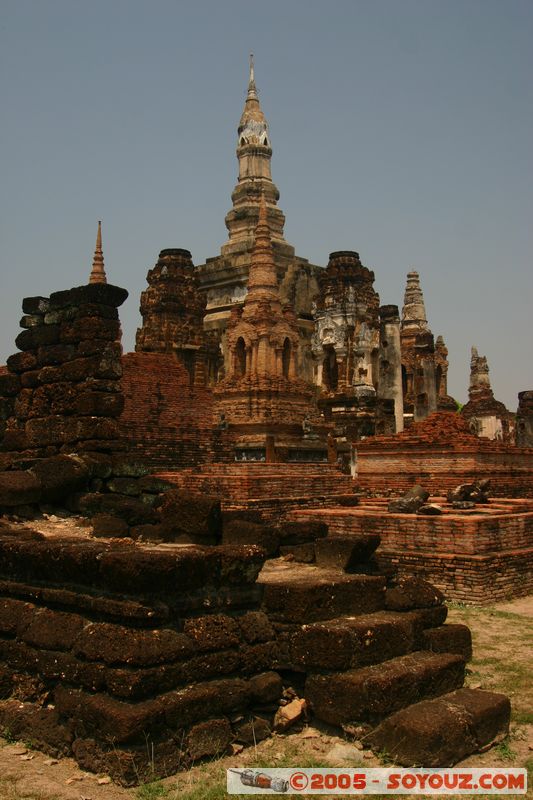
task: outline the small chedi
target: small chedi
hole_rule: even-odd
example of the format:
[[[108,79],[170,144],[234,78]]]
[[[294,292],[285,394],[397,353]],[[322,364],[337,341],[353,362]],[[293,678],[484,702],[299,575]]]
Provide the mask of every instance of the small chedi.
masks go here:
[[[456,410],[456,403],[447,393],[447,372],[448,368],[447,351],[442,336],[438,336],[436,345],[427,321],[424,300],[420,284],[418,272],[413,270],[408,273],[402,313],[401,332],[400,336],[402,357],[402,371],[404,407],[407,418],[416,422],[423,419],[435,411]],[[396,427],[396,431],[400,432],[401,428]]]
[[[72,755],[84,769],[108,773],[124,785],[167,774],[306,722],[313,715],[405,765],[448,766],[496,741],[509,730],[510,704],[504,695],[464,688],[465,665],[472,653],[469,628],[446,623],[445,595],[469,602],[526,592],[533,588],[531,392],[521,392],[514,444],[511,417],[494,403],[482,361],[476,361],[469,403],[461,415],[447,392],[447,352],[442,336],[435,341],[428,325],[418,273],[410,271],[402,315],[396,305],[382,305],[373,285],[374,274],[351,249],[332,252],[326,269],[309,263],[284,239],[284,219],[271,175],[271,135],[259,102],[252,63],[245,106],[238,130],[239,177],[226,220],[229,236],[219,255],[196,267],[187,249],[162,249],[139,302],[142,318],[134,352],[123,355],[118,311],[128,292],[106,282],[100,223],[89,284],[24,300],[18,348],[0,375],[0,728],[54,755]]]
[[[514,419],[503,404],[495,399],[490,383],[489,370],[486,357],[479,356],[477,349],[472,347],[471,354],[469,400],[461,410],[462,415],[469,421],[470,430],[477,435],[486,438],[500,440],[507,442],[513,440],[514,428]]]

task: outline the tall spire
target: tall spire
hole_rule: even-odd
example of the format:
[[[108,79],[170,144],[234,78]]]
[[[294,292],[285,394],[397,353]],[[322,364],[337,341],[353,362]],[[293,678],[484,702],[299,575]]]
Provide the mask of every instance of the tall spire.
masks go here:
[[[420,286],[419,273],[413,270],[407,274],[407,282],[404,299],[404,304],[402,312],[402,329],[409,328],[417,328],[421,331],[429,331],[428,327],[423,294]]]
[[[249,79],[246,98],[238,129],[239,141],[239,149],[247,145],[259,145],[265,147],[270,148],[270,140],[268,126],[267,122],[260,105],[255,79],[253,54],[250,54],[250,58]]]
[[[237,155],[239,167],[238,180],[232,195],[232,208],[226,216],[226,224],[229,234],[229,239],[221,248],[222,256],[233,256],[237,253],[246,254],[246,261],[250,257],[254,242],[254,234],[257,223],[258,206],[260,195],[264,194],[269,213],[270,234],[275,247],[290,248],[284,237],[283,231],[285,219],[283,212],[277,207],[279,192],[272,180],[271,171],[271,163],[272,151],[268,124],[260,104],[255,78],[255,67],[252,53],[250,59],[247,91],[243,110],[238,127]],[[287,257],[291,257],[295,254],[291,250]]]
[[[94,254],[91,275],[90,273],[89,283],[107,283],[107,280],[104,265],[104,260],[102,246],[101,221],[98,221],[98,226],[95,251]]]

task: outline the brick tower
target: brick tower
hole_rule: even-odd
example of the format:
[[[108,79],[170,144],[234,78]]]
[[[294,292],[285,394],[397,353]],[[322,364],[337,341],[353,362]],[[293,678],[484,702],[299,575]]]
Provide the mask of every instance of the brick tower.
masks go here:
[[[479,355],[476,347],[471,347],[469,397],[468,401],[461,410],[462,415],[468,420],[471,432],[484,438],[502,440],[509,442],[513,440],[514,430],[512,416],[503,403],[496,400],[491,386],[487,358]]]

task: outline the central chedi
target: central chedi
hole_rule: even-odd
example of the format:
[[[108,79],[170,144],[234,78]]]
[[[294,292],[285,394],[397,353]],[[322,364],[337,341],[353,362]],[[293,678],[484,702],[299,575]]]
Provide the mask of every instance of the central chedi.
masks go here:
[[[214,388],[222,423],[234,437],[237,458],[256,460],[320,460],[326,457],[325,432],[327,427],[320,420],[315,401],[315,391],[309,383],[297,376],[297,361],[300,338],[296,316],[292,307],[282,303],[265,198],[262,194],[258,206],[258,222],[256,226],[248,279],[248,291],[243,304],[233,308],[226,328],[226,342],[229,356],[226,378]]]
[[[258,220],[260,198],[264,197],[281,302],[292,304],[296,315],[298,335],[303,346],[298,349],[297,371],[300,376],[312,383],[313,369],[310,345],[313,328],[311,308],[313,298],[318,292],[317,275],[321,268],[296,255],[294,247],[285,240],[284,233],[285,215],[278,206],[279,192],[272,179],[271,170],[272,148],[268,124],[260,104],[254,73],[253,57],[251,57],[247,94],[237,133],[238,180],[232,195],[232,207],[225,219],[229,239],[222,245],[219,256],[207,259],[206,263],[197,266],[201,288],[206,291],[207,303],[204,327],[218,336],[223,354],[226,375],[229,369],[229,351],[226,340],[226,328],[233,306],[242,304],[247,292],[249,272],[254,244],[254,233]]]

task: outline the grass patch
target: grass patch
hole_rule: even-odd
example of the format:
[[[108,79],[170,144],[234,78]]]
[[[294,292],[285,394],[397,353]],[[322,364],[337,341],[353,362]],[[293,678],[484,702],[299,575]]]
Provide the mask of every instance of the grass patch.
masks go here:
[[[511,747],[509,737],[507,737],[497,745],[496,750],[501,758],[507,760],[511,761],[515,759],[516,755],[515,751]]]
[[[392,758],[386,749],[380,751],[376,754],[382,765],[382,766],[387,767],[394,763]]]
[[[531,712],[518,710],[513,713],[513,721],[520,725],[524,725],[533,724],[533,713]]]
[[[157,800],[160,798],[167,797],[170,792],[169,788],[159,781],[142,784],[136,791],[136,800]]]

